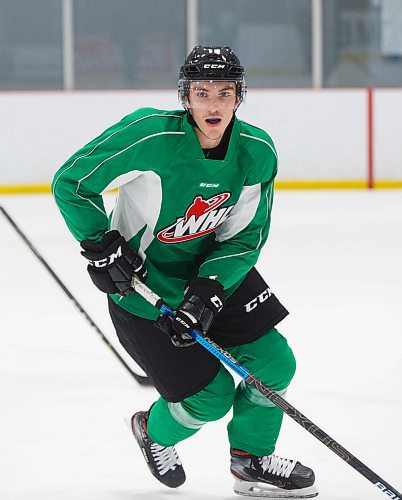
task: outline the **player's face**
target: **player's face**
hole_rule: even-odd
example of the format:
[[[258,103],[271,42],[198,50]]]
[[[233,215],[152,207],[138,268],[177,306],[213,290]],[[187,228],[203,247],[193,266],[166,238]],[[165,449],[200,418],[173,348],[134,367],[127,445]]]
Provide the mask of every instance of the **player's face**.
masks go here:
[[[191,113],[198,126],[195,130],[200,141],[201,147],[206,148],[214,147],[218,145],[223,135],[225,130],[232,118],[233,114],[239,103],[239,99],[236,95],[236,88],[235,83],[222,81],[200,81],[202,82],[191,82],[188,100],[188,106]]]

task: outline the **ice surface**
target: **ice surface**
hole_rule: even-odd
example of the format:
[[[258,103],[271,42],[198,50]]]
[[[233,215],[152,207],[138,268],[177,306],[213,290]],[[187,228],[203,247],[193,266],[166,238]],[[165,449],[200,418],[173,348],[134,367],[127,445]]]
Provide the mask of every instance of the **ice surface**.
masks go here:
[[[225,425],[229,418],[208,425],[195,436],[177,446],[187,473],[187,483],[177,491],[166,489],[149,475],[144,461],[122,418],[134,410],[147,408],[156,397],[156,390],[140,388],[115,359],[97,335],[3,217],[0,216],[1,260],[0,437],[0,499],[5,500],[163,500],[176,498],[182,500],[235,499],[230,475]],[[281,191],[276,194],[270,238],[261,255],[258,268],[292,314],[279,325],[295,351],[299,370],[287,396],[293,405],[396,488],[402,489],[401,431],[402,417],[402,193],[398,191],[311,191],[291,192]],[[0,202],[12,215],[35,245],[106,334],[115,341],[115,336],[107,312],[105,297],[94,288],[87,275],[78,245],[70,235],[50,195],[0,197]],[[315,470],[322,500],[369,500],[384,497],[374,486],[286,416],[276,452],[284,456],[296,457]],[[107,196],[107,206],[112,206],[113,198]]]

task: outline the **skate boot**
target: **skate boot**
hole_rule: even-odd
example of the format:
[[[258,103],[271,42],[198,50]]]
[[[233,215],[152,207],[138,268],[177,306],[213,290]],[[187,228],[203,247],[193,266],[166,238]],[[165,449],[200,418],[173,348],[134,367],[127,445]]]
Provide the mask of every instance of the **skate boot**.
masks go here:
[[[311,498],[318,495],[318,489],[314,486],[315,478],[314,471],[296,461],[279,457],[273,454],[266,456],[256,456],[249,453],[231,448],[231,472],[235,479],[234,492],[241,495],[282,499],[289,498]]]
[[[131,418],[131,428],[135,438],[139,445],[149,468],[152,474],[162,483],[171,488],[175,488],[183,484],[186,478],[185,473],[180,460],[174,446],[168,447],[163,447],[152,440],[147,433],[147,426],[148,412],[141,411],[134,414]]]

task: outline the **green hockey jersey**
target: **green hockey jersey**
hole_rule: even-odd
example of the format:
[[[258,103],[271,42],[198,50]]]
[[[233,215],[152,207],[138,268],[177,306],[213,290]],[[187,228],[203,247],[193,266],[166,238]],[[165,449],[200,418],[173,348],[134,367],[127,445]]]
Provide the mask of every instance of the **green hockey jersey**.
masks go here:
[[[59,169],[53,180],[52,191],[58,206],[73,236],[79,241],[86,239],[99,241],[108,229],[117,229],[143,258],[148,272],[147,285],[175,309],[181,301],[187,281],[196,276],[217,279],[230,296],[256,262],[268,235],[273,195],[273,184],[277,169],[277,155],[271,138],[262,130],[235,118],[225,160],[206,159],[193,127],[189,122],[185,111],[163,111],[144,107],[129,115],[78,151]],[[155,319],[159,313],[136,292],[127,297],[112,295],[112,299],[129,312],[148,319]],[[118,187],[116,206],[108,218],[104,207],[102,193]]]

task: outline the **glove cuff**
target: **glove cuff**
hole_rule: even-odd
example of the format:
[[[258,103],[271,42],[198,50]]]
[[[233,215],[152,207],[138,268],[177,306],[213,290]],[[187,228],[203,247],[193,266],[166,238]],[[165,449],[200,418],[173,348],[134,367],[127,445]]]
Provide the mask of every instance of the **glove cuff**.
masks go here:
[[[88,240],[84,240],[80,242],[80,246],[84,251],[89,252],[100,253],[114,242],[122,236],[118,230],[111,230],[104,233],[100,241]]]
[[[222,284],[215,280],[208,278],[198,277],[191,279],[186,290],[184,298],[187,299],[194,295],[201,298],[206,305],[213,311],[214,317],[223,307],[226,300],[226,295]]]

